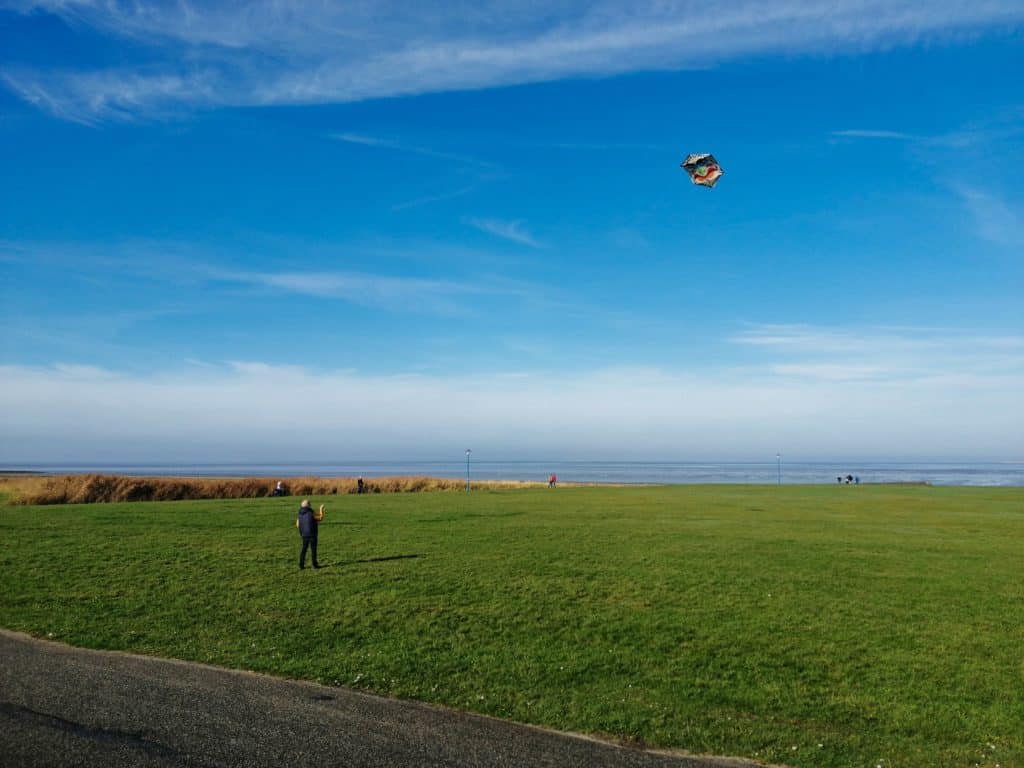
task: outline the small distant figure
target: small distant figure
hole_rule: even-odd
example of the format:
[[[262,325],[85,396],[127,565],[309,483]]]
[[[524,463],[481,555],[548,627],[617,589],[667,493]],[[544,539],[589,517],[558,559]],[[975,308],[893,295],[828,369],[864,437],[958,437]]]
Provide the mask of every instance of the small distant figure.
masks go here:
[[[837,476],[837,483],[841,485],[843,480],[841,476]]]
[[[320,568],[317,555],[318,533],[318,523],[324,519],[325,506],[321,504],[318,512],[314,512],[308,499],[301,502],[296,522],[296,526],[302,541],[299,560],[299,568],[304,569],[307,550],[311,550],[312,566],[315,570]]]
[[[846,477],[846,484],[851,484],[853,481],[853,476],[849,474]]]
[[[277,497],[282,497],[286,495],[286,491],[284,485],[282,481],[278,481],[272,493],[272,496]]]
[[[366,488],[364,480],[362,476],[360,476],[357,481],[357,494],[363,494],[366,492]]]
[[[855,476],[854,479],[854,483],[857,485],[859,485],[860,481],[859,476]]]
[[[555,473],[551,473],[549,480],[549,488],[555,488],[557,484],[557,477]]]

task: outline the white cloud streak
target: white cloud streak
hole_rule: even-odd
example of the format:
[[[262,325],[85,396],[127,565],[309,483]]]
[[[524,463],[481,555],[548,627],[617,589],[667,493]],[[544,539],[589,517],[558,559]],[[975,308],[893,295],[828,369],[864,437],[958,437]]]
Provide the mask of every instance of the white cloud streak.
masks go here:
[[[352,272],[247,272],[216,270],[208,272],[211,278],[219,281],[264,287],[273,290],[315,297],[341,299],[352,303],[399,312],[422,312],[446,314],[463,314],[469,310],[464,303],[472,297],[501,295],[515,297],[527,294],[524,286],[507,282],[500,284],[471,283],[437,279],[386,276]]]
[[[990,188],[983,189],[966,185],[958,178],[951,178],[948,165],[954,149],[958,157],[957,168],[983,167],[990,172],[1001,163],[992,159],[994,151],[1013,152],[1024,129],[1020,107],[1006,114],[994,116],[980,124],[970,125],[961,129],[933,135],[916,135],[888,129],[853,129],[833,131],[830,136],[843,139],[885,140],[902,142],[915,150],[920,161],[931,167],[942,185],[952,191],[973,223],[979,240],[1013,249],[1024,247],[1024,205]]]
[[[989,242],[1002,246],[1017,248],[1024,248],[1024,206],[1013,204],[990,192],[974,188],[958,187],[957,191],[974,221],[979,236]]]
[[[228,265],[230,254],[210,245],[185,241],[130,240],[101,246],[66,242],[0,241],[0,262],[31,263],[107,284],[113,278],[126,281],[142,280],[164,285],[175,292],[190,291],[192,309],[204,300],[218,303],[240,292],[274,293],[330,299],[393,313],[465,317],[500,308],[543,308],[582,312],[591,310],[577,301],[567,303],[551,291],[550,287],[501,275],[503,262],[487,251],[422,240],[409,242],[381,240],[325,247],[305,240],[259,241],[250,247],[250,261],[280,262],[280,254],[304,250],[312,255],[310,263],[364,264],[373,262],[407,270],[413,255],[416,274],[387,274],[339,269],[245,269]],[[150,309],[143,312],[102,312],[90,318],[49,313],[44,321],[31,317],[10,323],[9,331],[23,338],[40,336],[42,327],[60,326],[60,337],[81,339],[80,344],[96,348],[122,328],[145,319],[188,312],[179,304],[170,309]],[[452,265],[468,262],[485,271],[471,272]]]
[[[1024,19],[1024,6],[1014,0],[982,0],[967,4],[946,0],[790,0],[768,4],[753,0],[705,4],[690,2],[593,3],[559,2],[540,4],[499,0],[470,4],[411,4],[388,1],[336,5],[313,0],[284,4],[270,0],[255,2],[159,3],[106,1],[15,3],[15,11],[40,10],[98,30],[115,40],[127,37],[153,54],[145,70],[113,69],[83,72],[11,67],[4,76],[7,85],[27,100],[62,117],[86,121],[155,114],[165,109],[228,106],[334,103],[452,90],[486,88],[580,76],[602,76],[641,70],[694,68],[751,55],[856,51],[907,44],[946,35],[1018,27]]]
[[[346,143],[362,146],[414,154],[472,165],[489,167],[491,165],[467,156],[442,151],[398,141],[348,132],[330,134],[331,138]]]
[[[490,218],[468,218],[467,223],[479,230],[505,240],[533,248],[539,248],[542,246],[524,226],[522,220],[508,221]]]
[[[752,327],[732,337],[731,341],[735,344],[752,348],[771,358],[767,364],[775,374],[799,378],[854,382],[868,380],[906,384],[953,375],[967,374],[987,376],[1024,375],[1024,336],[969,333],[947,329],[895,328],[847,329],[796,325],[761,325]]]
[[[473,192],[480,185],[476,183],[449,191],[423,196],[398,203],[392,206],[393,211],[405,210],[441,201],[457,198]]]
[[[903,352],[914,349],[931,352],[939,348],[992,348],[1024,350],[1024,337],[997,335],[990,336],[966,333],[940,328],[887,327],[846,329],[821,326],[782,324],[754,325],[732,337],[733,343],[760,346],[769,346],[821,353],[839,351],[893,350]]]
[[[863,138],[886,139],[907,140],[916,138],[908,134],[896,131],[888,130],[852,129],[831,132],[833,136],[848,138]]]

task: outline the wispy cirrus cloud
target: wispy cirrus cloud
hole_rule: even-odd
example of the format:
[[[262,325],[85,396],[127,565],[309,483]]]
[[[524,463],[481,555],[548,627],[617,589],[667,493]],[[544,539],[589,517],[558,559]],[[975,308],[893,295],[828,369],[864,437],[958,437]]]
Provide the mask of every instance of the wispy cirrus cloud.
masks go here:
[[[1017,107],[956,129],[933,134],[914,134],[890,129],[849,129],[832,131],[830,136],[841,139],[874,141],[884,140],[900,142],[913,151],[911,155],[923,167],[930,168],[940,187],[951,193],[963,208],[973,224],[977,237],[988,243],[1011,248],[1024,247],[1024,205],[997,190],[968,185],[953,173],[962,168],[984,168],[986,176],[995,176],[1001,167],[1013,167],[1012,161],[1017,159],[1021,136],[1024,132],[1024,108]],[[1002,184],[1008,187],[1014,177],[1011,173]],[[1011,161],[995,159],[1001,156]]]
[[[1024,206],[1019,204],[1015,205],[1003,198],[991,192],[970,187],[956,187],[956,189],[972,218],[979,236],[989,242],[1008,247],[1024,247]]]
[[[87,70],[8,65],[4,78],[9,88],[36,105],[64,118],[87,121],[149,115],[168,109],[237,106],[335,103],[452,90],[485,88],[579,76],[601,76],[634,71],[702,67],[748,55],[830,52],[910,44],[948,34],[1019,26],[1024,20],[1024,7],[1012,0],[964,4],[950,0],[796,0],[771,4],[750,0],[711,5],[684,3],[555,2],[543,5],[497,0],[468,5],[411,5],[391,0],[352,4],[330,4],[313,0],[284,4],[270,0],[254,0],[241,9],[233,2],[186,3],[53,1],[9,3],[14,13],[45,12],[108,36],[112,47],[127,38],[147,52],[145,66]]]
[[[778,375],[839,381],[873,380],[895,382],[906,382],[942,376],[1024,374],[1024,335],[992,334],[942,328],[882,327],[837,328],[804,325],[766,324],[751,327],[731,336],[731,343],[758,350],[770,370]]]
[[[444,151],[396,140],[348,132],[330,134],[332,138],[342,142],[366,147],[389,150],[419,155],[473,165],[490,167],[490,164],[465,155]]]
[[[916,138],[911,135],[898,131],[888,130],[866,129],[849,129],[833,131],[832,135],[837,137],[852,138],[888,139],[906,140]]]
[[[464,301],[474,296],[502,294],[511,295],[520,293],[518,288],[436,279],[385,276],[350,272],[253,272],[213,271],[210,275],[221,281],[258,286],[313,297],[341,299],[352,303],[394,311],[457,314],[468,311]]]
[[[174,286],[175,290],[203,291],[212,301],[223,293],[218,288],[251,288],[304,296],[334,299],[393,312],[456,315],[472,313],[479,304],[496,300],[541,302],[546,292],[539,286],[493,274],[454,274],[434,267],[426,274],[382,274],[350,269],[317,269],[299,270],[273,269],[251,270],[229,266],[236,258],[216,247],[184,241],[164,242],[144,240],[132,240],[101,246],[81,243],[0,241],[0,262],[8,259],[13,263],[41,265],[107,284],[114,278],[129,284],[140,281]],[[445,261],[453,251],[460,260],[470,254],[477,263],[486,263],[486,253],[418,242],[414,244],[388,242],[374,246],[365,244],[348,246],[348,257],[357,261],[369,259],[403,263],[409,251],[429,253],[431,262]],[[135,316],[122,312],[104,314],[105,318],[124,317],[126,322]],[[274,262],[273,249],[260,255],[261,260]],[[301,247],[314,250],[315,255],[322,258],[325,253],[315,253],[316,246],[302,242]],[[288,249],[297,244],[288,240]],[[148,317],[158,310],[147,310]]]
[[[525,227],[523,221],[519,220],[511,221],[489,218],[467,218],[467,223],[479,230],[505,240],[535,248],[543,247]]]
[[[497,168],[495,164],[462,154],[439,150],[410,142],[350,132],[330,133],[331,138],[351,145],[418,155],[470,167],[479,172],[479,178],[474,182],[397,203],[391,207],[393,211],[405,210],[432,203],[461,197],[476,190],[485,179],[494,177]]]
[[[894,373],[891,369],[884,368],[878,365],[842,363],[782,363],[771,366],[771,370],[781,376],[832,381],[847,381],[870,380],[890,376]]]
[[[889,326],[848,328],[792,324],[757,324],[735,334],[730,339],[733,343],[810,352],[886,350],[891,351],[904,351],[911,349],[930,351],[936,348],[950,348],[1017,349],[1024,353],[1024,336],[1002,335],[987,335],[944,328]]]
[[[834,138],[902,141],[924,150],[946,149],[963,150],[990,148],[995,145],[1018,142],[1019,138],[1024,132],[1024,106],[1013,105],[982,118],[954,128],[934,133],[914,133],[889,127],[853,128],[831,131],[830,135]]]
[[[476,183],[453,189],[419,197],[398,203],[392,206],[392,211],[397,211],[409,209],[436,202],[448,200],[464,196],[476,190],[479,185]]]
[[[0,74],[0,81],[26,101],[60,118],[85,124],[96,124],[106,120],[129,119],[142,115],[157,117],[169,115],[182,104],[232,104],[216,96],[221,89],[218,75],[212,71],[176,72],[139,72],[126,70],[85,72],[72,71],[48,72],[31,71],[15,66]]]

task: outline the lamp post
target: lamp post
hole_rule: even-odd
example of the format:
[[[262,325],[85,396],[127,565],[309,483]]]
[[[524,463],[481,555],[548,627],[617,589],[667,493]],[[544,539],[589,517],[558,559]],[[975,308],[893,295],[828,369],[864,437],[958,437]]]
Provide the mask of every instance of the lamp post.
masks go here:
[[[777,460],[778,484],[781,485],[781,454],[778,452],[776,456]]]
[[[469,493],[470,491],[470,459],[471,449],[466,449],[466,492]]]

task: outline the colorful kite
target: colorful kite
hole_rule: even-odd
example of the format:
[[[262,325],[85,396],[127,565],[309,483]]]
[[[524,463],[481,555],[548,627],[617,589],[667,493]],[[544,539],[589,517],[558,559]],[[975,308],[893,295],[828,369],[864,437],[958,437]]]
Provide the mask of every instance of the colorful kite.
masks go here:
[[[690,154],[680,165],[689,175],[694,184],[712,188],[724,172],[712,154]]]

